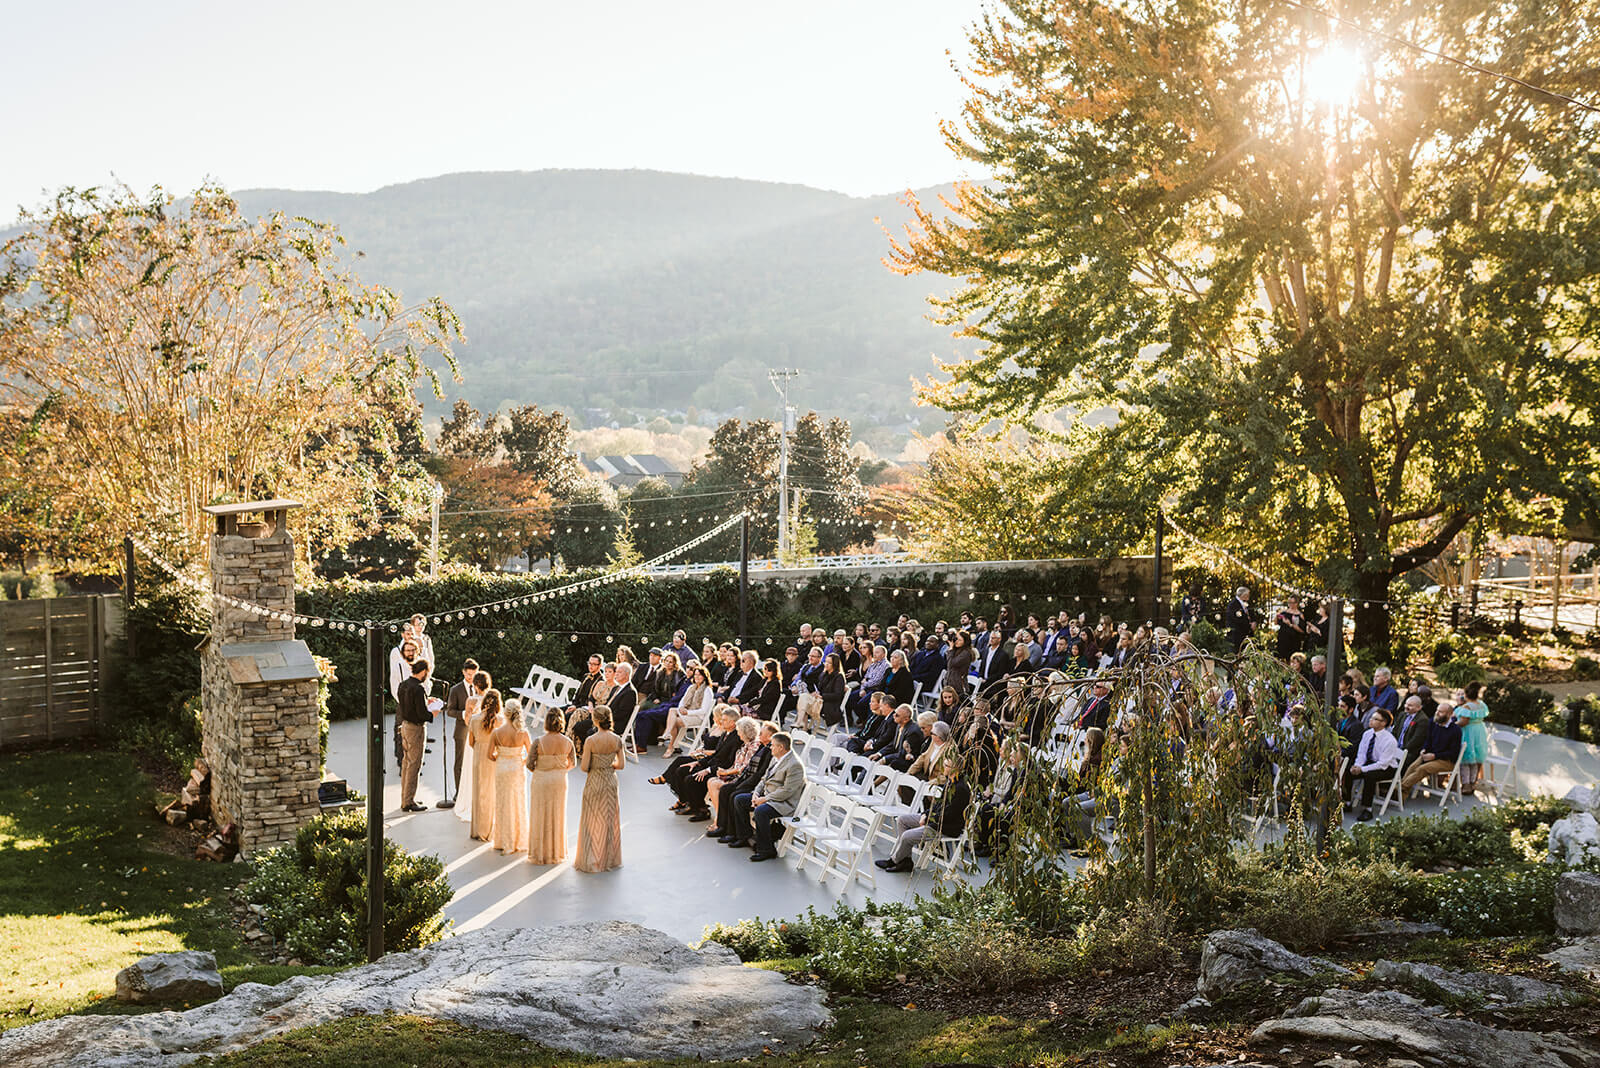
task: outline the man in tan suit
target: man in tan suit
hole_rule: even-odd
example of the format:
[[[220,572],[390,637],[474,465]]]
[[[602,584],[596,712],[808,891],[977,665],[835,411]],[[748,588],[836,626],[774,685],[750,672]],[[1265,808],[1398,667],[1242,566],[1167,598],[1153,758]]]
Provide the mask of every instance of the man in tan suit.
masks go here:
[[[751,861],[773,860],[777,855],[773,839],[773,826],[782,818],[795,812],[806,782],[804,768],[791,750],[791,739],[787,733],[781,732],[773,736],[771,746],[772,758],[768,770],[753,792],[738,793],[733,799],[733,812],[730,848],[754,845]]]

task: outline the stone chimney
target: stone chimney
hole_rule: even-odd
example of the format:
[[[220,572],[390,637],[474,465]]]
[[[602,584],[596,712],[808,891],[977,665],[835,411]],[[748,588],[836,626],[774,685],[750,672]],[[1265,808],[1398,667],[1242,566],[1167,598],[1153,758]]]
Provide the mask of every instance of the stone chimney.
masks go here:
[[[307,646],[294,637],[293,543],[287,528],[287,515],[299,502],[277,499],[205,508],[217,521],[210,543],[210,571],[214,595],[211,632],[202,648],[203,707],[202,752],[212,774],[211,798],[216,824],[235,823],[242,852],[248,854],[292,839],[299,827],[319,812],[318,788],[321,778],[318,699],[320,677]]]

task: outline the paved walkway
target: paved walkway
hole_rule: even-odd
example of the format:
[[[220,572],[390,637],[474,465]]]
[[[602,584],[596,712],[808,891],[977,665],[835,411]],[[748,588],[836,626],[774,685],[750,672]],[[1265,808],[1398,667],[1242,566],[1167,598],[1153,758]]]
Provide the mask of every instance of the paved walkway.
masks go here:
[[[456,895],[445,911],[460,932],[492,925],[529,926],[624,918],[692,942],[698,940],[707,924],[750,918],[790,918],[812,906],[825,911],[842,897],[859,906],[869,899],[900,902],[933,891],[932,877],[877,873],[876,891],[859,882],[846,890],[837,876],[820,883],[814,864],[800,873],[790,858],[751,864],[748,850],[731,850],[703,837],[706,823],[691,823],[667,810],[673,799],[668,788],[645,782],[667,765],[658,754],[628,764],[619,776],[624,866],[608,873],[578,873],[568,865],[533,866],[520,856],[506,856],[468,836],[467,826],[450,811],[432,807],[442,796],[444,770],[440,745],[424,759],[417,800],[430,806],[426,813],[399,815],[399,779],[389,739],[393,720],[387,721],[384,801],[386,833],[409,850],[437,854],[444,862]],[[366,791],[365,722],[347,721],[331,725],[328,769],[346,778],[352,788]],[[573,771],[568,792],[569,846],[579,820],[583,774]],[[1438,802],[1420,798],[1408,805],[1407,815],[1439,813]],[[1457,818],[1482,802],[1472,797],[1445,810]],[[1263,839],[1281,834],[1281,827],[1270,823],[1263,829]],[[880,842],[876,856],[887,855]]]
[[[842,894],[858,906],[871,897],[881,901],[910,899],[911,877],[879,874],[876,893],[861,884],[845,892],[836,876],[821,884],[814,865],[800,874],[790,859],[751,864],[748,850],[732,850],[704,837],[705,823],[692,823],[666,810],[674,799],[669,788],[646,783],[668,763],[656,754],[628,764],[619,776],[624,866],[601,875],[576,872],[569,865],[532,866],[521,855],[508,857],[468,836],[467,825],[448,811],[432,807],[442,795],[444,769],[439,745],[424,760],[417,800],[430,806],[428,813],[399,815],[399,778],[390,745],[386,750],[384,802],[386,833],[409,850],[440,855],[457,894],[445,911],[459,932],[490,925],[530,926],[612,919],[628,919],[690,941],[698,941],[706,924],[755,917],[786,918],[804,913],[808,905],[829,911]],[[332,724],[327,767],[357,789],[366,791],[365,722],[350,721]],[[583,774],[573,771],[568,792],[569,848],[579,819]],[[931,878],[919,876],[916,889],[931,893]]]

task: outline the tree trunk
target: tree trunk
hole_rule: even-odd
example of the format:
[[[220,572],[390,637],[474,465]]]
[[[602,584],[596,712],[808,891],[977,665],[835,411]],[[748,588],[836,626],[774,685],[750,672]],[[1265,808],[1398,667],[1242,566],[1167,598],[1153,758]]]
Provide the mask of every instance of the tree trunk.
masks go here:
[[[1387,574],[1359,569],[1356,574],[1356,596],[1353,603],[1355,630],[1353,645],[1358,648],[1376,652],[1384,658],[1388,658],[1391,639],[1391,616],[1387,602],[1389,581]]]

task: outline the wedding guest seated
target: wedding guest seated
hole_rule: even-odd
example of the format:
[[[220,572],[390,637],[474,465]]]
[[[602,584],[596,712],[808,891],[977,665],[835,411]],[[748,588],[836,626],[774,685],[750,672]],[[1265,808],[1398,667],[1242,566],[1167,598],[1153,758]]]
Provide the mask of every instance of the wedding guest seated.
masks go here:
[[[868,754],[882,747],[893,729],[890,717],[892,710],[885,695],[875,691],[868,699],[865,717],[856,731],[848,736],[837,732],[830,740],[832,744],[842,746],[850,752]]]
[[[915,761],[926,744],[922,728],[913,718],[913,710],[911,704],[900,704],[891,715],[893,730],[888,740],[882,748],[869,754],[874,761],[882,763],[898,771],[904,771]]]
[[[783,694],[783,688],[780,665],[776,660],[769,658],[761,664],[761,686],[754,699],[747,706],[751,715],[760,722],[776,719]]]
[[[1448,701],[1437,702],[1432,720],[1427,724],[1426,737],[1414,761],[1405,772],[1401,782],[1402,790],[1407,793],[1429,775],[1446,775],[1453,770],[1462,745],[1462,728],[1456,721],[1455,705]]]
[[[875,860],[875,865],[889,872],[909,872],[913,869],[912,850],[932,833],[945,838],[960,837],[965,826],[971,795],[970,786],[953,770],[942,782],[942,794],[930,802],[926,813],[921,815],[903,815],[898,817],[899,833],[889,859]]]
[[[665,726],[669,757],[679,754],[682,735],[689,728],[706,722],[715,705],[715,690],[703,665],[694,662],[687,672],[688,685],[683,696],[669,712]]]
[[[846,704],[850,713],[858,718],[868,713],[872,695],[881,691],[883,687],[883,681],[889,672],[890,666],[886,649],[869,643],[866,650],[873,659],[862,668],[860,684],[847,700]]]
[[[756,749],[746,762],[738,775],[723,782],[710,784],[707,797],[713,815],[712,824],[707,830],[706,836],[716,838],[724,844],[729,844],[734,840],[723,825],[725,815],[718,802],[721,797],[732,798],[741,793],[753,792],[765,775],[770,765],[771,755],[771,740],[780,730],[778,723],[769,721],[760,724]],[[731,825],[731,819],[726,821]]]
[[[590,707],[595,703],[592,690],[604,680],[604,660],[600,654],[592,654],[588,659],[588,670],[564,711],[570,714],[575,708]]]
[[[680,802],[672,808],[681,814],[709,818],[709,813],[705,800],[709,781],[719,772],[732,766],[745,740],[738,733],[734,725],[739,717],[737,708],[727,706],[728,731],[719,739],[716,749],[707,756],[697,761],[680,777],[675,790]]]
[[[929,739],[923,750],[907,769],[907,773],[916,778],[933,781],[946,772],[947,767],[957,764],[955,747],[951,741],[953,730],[950,724],[943,721],[936,721],[931,725]]]
[[[1369,724],[1347,768],[1342,786],[1346,809],[1350,809],[1355,786],[1359,783],[1361,787],[1358,821],[1370,821],[1373,817],[1371,807],[1376,792],[1380,785],[1387,784],[1398,771],[1402,752],[1390,729],[1390,716],[1387,710],[1376,706],[1369,717]]]
[[[652,680],[653,691],[651,705],[640,709],[635,715],[633,739],[640,750],[646,750],[658,741],[669,720],[687,693],[690,685],[689,677],[682,669],[675,653],[668,652],[660,656],[660,664]],[[652,650],[652,659],[658,651]]]
[[[923,693],[931,691],[937,683],[946,666],[946,658],[942,650],[939,638],[933,634],[928,634],[923,641],[922,648],[916,652],[912,658],[910,668],[913,681],[921,686]]]
[[[716,821],[718,796],[726,783],[738,780],[742,775],[760,747],[760,723],[752,717],[742,716],[736,721],[735,728],[741,743],[732,763],[726,768],[717,769],[706,781],[705,811],[693,810],[689,815],[690,822],[701,822],[707,819]]]
[[[757,658],[754,652],[748,650],[739,655],[737,669],[731,673],[719,691],[723,702],[731,705],[748,706],[753,704],[761,690],[762,678],[757,669]]]
[[[698,747],[693,751],[675,759],[661,775],[647,780],[653,784],[665,783],[677,794],[683,777],[697,769],[698,763],[716,753],[721,742],[728,734],[733,732],[737,716],[734,710],[724,705],[716,705],[711,714],[711,722]]]
[[[798,692],[795,688],[795,681],[806,664],[802,659],[800,648],[796,645],[791,645],[785,651],[783,660],[779,663],[780,683],[783,693],[776,718],[780,722],[790,713],[796,711]]]
[[[1003,853],[1008,843],[1018,801],[1028,765],[1022,759],[1022,746],[1008,739],[1002,748],[997,771],[990,786],[981,792],[975,820],[975,854],[980,857]]]

